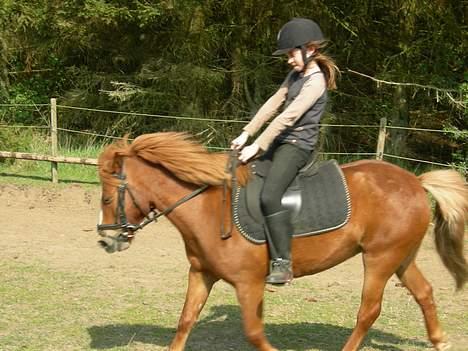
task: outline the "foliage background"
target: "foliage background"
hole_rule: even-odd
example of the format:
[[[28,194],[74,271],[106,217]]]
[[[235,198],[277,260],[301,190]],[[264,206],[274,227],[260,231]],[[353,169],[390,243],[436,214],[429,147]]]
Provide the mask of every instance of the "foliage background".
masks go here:
[[[409,157],[417,156],[438,161],[466,163],[467,147],[466,131],[467,127],[466,106],[468,97],[466,0],[312,0],[306,1],[198,0],[0,0],[0,98],[2,103],[47,103],[50,97],[59,97],[59,104],[146,113],[247,120],[278,87],[288,70],[285,60],[273,57],[276,33],[284,23],[294,16],[311,18],[317,21],[330,41],[327,52],[335,59],[342,72],[338,90],[333,93],[323,123],[376,125],[381,117],[386,117],[391,125],[435,129],[445,129],[458,132],[444,135],[397,131],[390,132],[390,151]],[[209,144],[226,146],[228,141],[240,131],[240,125],[167,120],[68,110],[61,117],[61,127],[120,136],[128,132],[134,136],[142,133],[172,129],[181,129],[203,134]],[[340,129],[323,128],[323,148],[339,152],[375,152],[376,132],[360,128]],[[38,124],[41,114],[2,108],[0,123]],[[360,72],[381,80],[419,84],[420,86],[379,84],[352,71]],[[439,89],[422,88],[433,85]],[[4,140],[6,131],[0,131]]]

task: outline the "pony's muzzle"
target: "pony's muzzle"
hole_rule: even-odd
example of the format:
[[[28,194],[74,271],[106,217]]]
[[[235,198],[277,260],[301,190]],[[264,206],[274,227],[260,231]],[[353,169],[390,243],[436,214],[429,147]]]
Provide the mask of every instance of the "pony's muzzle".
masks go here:
[[[130,247],[130,243],[128,242],[121,241],[113,237],[104,237],[98,241],[98,244],[108,253],[113,253],[118,251],[122,251],[127,249]]]
[[[98,241],[98,244],[109,253],[112,253],[116,251],[115,245],[115,241],[108,237],[105,237]]]
[[[113,253],[117,251],[121,251],[125,250],[129,248],[130,244],[127,240],[121,240],[122,233],[116,236],[108,235],[109,230],[106,230],[101,228],[103,220],[103,214],[100,210],[99,214],[97,230],[98,234],[102,237],[97,243],[108,253]]]

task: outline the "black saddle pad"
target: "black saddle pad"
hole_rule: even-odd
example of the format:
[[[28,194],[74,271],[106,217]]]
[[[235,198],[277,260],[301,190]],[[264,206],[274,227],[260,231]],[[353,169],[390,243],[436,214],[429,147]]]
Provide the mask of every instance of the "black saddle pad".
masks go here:
[[[340,168],[335,160],[330,160],[301,171],[285,193],[282,203],[284,207],[291,210],[294,232],[293,236],[298,237],[321,234],[344,226],[349,220],[351,213],[351,207],[350,198],[345,178]],[[232,212],[234,221],[241,234],[254,243],[261,244],[265,242],[265,228],[264,219],[261,211],[259,198],[263,183],[263,177],[262,172],[255,172],[254,176],[245,187],[238,187],[233,190]]]

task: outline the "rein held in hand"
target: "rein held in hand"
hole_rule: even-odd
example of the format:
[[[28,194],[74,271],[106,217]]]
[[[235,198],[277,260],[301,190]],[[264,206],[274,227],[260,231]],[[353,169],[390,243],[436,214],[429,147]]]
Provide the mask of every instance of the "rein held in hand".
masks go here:
[[[231,175],[231,202],[234,198],[234,194],[237,187],[237,183],[236,170],[239,162],[238,158],[239,154],[239,150],[233,149],[230,153],[226,165],[225,172]],[[225,227],[226,205],[228,188],[227,185],[227,180],[225,179],[223,183],[223,193],[222,204],[221,236],[222,239],[225,240],[231,237],[232,229],[232,221],[230,221],[230,225],[228,230],[226,231]]]

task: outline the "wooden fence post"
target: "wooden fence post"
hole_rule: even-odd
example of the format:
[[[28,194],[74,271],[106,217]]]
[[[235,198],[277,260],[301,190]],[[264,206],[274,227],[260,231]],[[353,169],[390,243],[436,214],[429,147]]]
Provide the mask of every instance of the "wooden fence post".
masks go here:
[[[376,159],[378,160],[382,160],[383,158],[385,145],[386,133],[386,129],[387,119],[384,117],[380,119],[380,123],[378,140],[376,154]]]
[[[51,110],[51,122],[50,126],[51,144],[51,155],[56,158],[58,150],[57,133],[57,111],[56,98],[51,98],[50,102]],[[51,162],[51,174],[53,183],[58,183],[58,162]]]

